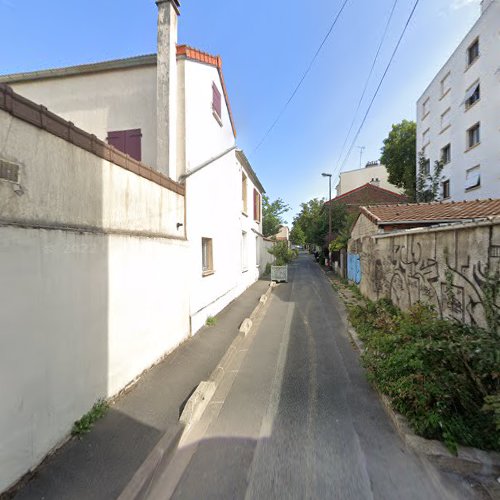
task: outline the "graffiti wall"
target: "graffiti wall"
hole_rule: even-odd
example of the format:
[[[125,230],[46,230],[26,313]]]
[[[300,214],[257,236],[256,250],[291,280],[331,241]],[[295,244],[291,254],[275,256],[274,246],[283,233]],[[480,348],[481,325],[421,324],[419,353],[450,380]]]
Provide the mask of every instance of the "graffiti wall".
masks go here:
[[[498,329],[500,313],[500,219],[487,223],[474,223],[402,232],[395,234],[371,236],[350,242],[350,250],[356,250],[360,263],[359,277],[361,293],[373,300],[388,296],[399,308],[406,309],[418,302],[432,304],[441,317],[469,324]]]

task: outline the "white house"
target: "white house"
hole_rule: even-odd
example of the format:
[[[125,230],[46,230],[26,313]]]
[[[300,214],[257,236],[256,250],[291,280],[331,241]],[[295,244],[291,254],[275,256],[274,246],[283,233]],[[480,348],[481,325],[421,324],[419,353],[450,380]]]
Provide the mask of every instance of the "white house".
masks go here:
[[[221,58],[184,45],[177,45],[177,23],[180,5],[179,0],[158,0],[158,54],[154,54],[78,66],[2,76],[0,82],[7,83],[18,93],[47,107],[52,111],[101,139],[186,186],[186,236],[190,244],[191,332],[197,332],[209,315],[214,315],[257,279],[263,269],[259,267],[258,249],[261,245],[261,199],[264,189],[242,151],[237,151],[235,128],[223,75]]]
[[[422,153],[426,161],[424,169],[432,173],[436,160],[442,160],[444,164],[439,196],[443,199],[454,201],[500,197],[500,133],[498,117],[500,113],[500,43],[499,39],[500,21],[500,0],[483,0],[481,4],[481,15],[470,31],[434,78],[417,102],[417,155]]]
[[[376,186],[399,194],[404,191],[388,182],[388,173],[386,167],[377,161],[367,162],[364,168],[355,169],[350,171],[341,172],[339,176],[339,182],[336,187],[337,195],[338,196],[342,195],[366,184],[370,183]]]

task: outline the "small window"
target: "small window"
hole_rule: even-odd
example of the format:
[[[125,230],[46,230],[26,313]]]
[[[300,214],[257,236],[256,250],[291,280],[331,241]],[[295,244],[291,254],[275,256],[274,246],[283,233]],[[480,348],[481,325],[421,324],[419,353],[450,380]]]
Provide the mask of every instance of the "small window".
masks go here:
[[[213,112],[219,120],[219,122],[222,118],[222,103],[221,94],[218,89],[215,83],[213,83],[212,87],[213,93],[212,108]]]
[[[442,195],[443,199],[446,199],[450,197],[450,181],[448,180],[446,180],[442,182]]]
[[[241,246],[241,266],[242,272],[247,271],[248,269],[248,262],[247,241],[247,233],[244,231],[242,231]]]
[[[429,110],[430,98],[427,98],[423,103],[422,109],[423,117],[424,118],[428,115],[430,111]]]
[[[441,116],[441,130],[444,130],[450,126],[450,109],[452,108],[448,108]]]
[[[423,163],[422,169],[422,173],[427,176],[430,175],[430,163],[431,165],[430,159],[425,159]]]
[[[447,145],[441,149],[441,160],[445,165],[451,162],[451,145],[449,144]]]
[[[430,141],[430,130],[429,128],[423,132],[422,137],[422,143],[424,146],[425,147]]]
[[[451,90],[450,83],[450,73],[448,73],[441,81],[441,97],[443,97]]]
[[[202,271],[203,275],[211,274],[214,272],[213,265],[213,244],[211,238],[202,238]]]
[[[471,65],[478,59],[479,55],[479,39],[477,39],[468,47],[467,52],[467,61],[469,67]]]
[[[466,93],[465,99],[464,101],[466,110],[473,106],[476,102],[480,100],[480,85],[481,84],[477,83],[470,87]]]
[[[108,132],[107,143],[140,162],[141,160],[141,140],[142,136],[141,129],[130,129],[132,130],[112,131]]]
[[[480,168],[481,167],[477,166],[466,171],[466,175],[465,190],[468,191],[477,188],[481,186],[480,172]]]
[[[468,149],[472,148],[480,143],[480,125],[481,124],[477,123],[476,124],[467,130],[467,145]]]
[[[261,221],[261,196],[258,191],[254,188],[254,219],[257,223]]]
[[[243,172],[242,175],[242,212],[247,215],[247,177]]]

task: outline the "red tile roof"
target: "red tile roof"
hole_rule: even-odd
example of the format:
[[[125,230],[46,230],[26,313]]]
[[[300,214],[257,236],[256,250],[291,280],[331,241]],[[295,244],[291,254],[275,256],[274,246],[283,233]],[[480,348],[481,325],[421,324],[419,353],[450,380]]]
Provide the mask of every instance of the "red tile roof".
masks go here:
[[[365,183],[364,185],[360,186],[340,195],[339,195],[324,204],[328,205],[331,201],[331,203],[342,202],[346,198],[351,196],[354,194],[364,190],[371,191],[375,193],[381,193],[379,194],[389,195],[389,197],[394,197],[395,200],[399,200],[401,202],[408,200],[407,196],[399,193],[394,192],[385,188],[383,188],[371,183]]]
[[[483,218],[500,215],[500,199],[487,199],[471,201],[420,203],[408,204],[386,205],[374,205],[361,207],[361,212],[371,220],[379,225],[390,224],[421,223],[430,223],[449,222]]]

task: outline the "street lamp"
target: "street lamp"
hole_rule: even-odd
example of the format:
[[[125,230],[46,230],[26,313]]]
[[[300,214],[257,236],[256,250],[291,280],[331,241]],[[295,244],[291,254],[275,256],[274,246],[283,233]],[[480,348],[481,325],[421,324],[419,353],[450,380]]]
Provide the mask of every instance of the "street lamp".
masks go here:
[[[328,247],[332,239],[332,226],[331,205],[331,182],[332,174],[324,173],[320,174],[324,177],[328,177],[329,179],[329,199],[328,197],[329,203],[329,230]],[[329,259],[330,261],[330,252],[328,248],[328,250]]]

